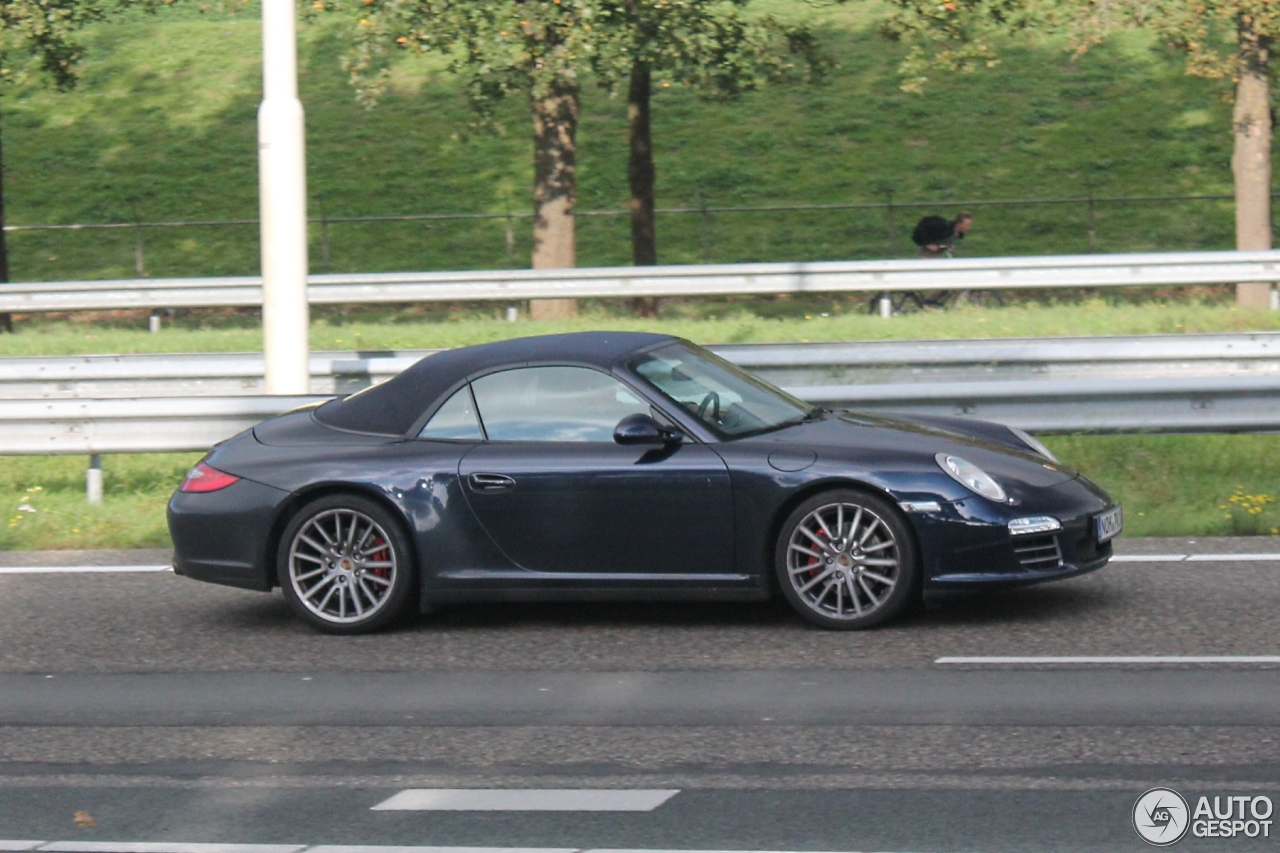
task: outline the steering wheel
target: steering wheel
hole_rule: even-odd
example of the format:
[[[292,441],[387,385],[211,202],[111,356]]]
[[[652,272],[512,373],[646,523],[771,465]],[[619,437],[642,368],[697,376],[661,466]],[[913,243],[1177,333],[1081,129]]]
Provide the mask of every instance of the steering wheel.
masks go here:
[[[710,408],[713,412],[710,419],[718,422],[721,418],[720,398],[717,392],[712,391],[705,396],[696,409],[696,416],[701,420],[709,420],[705,416]]]

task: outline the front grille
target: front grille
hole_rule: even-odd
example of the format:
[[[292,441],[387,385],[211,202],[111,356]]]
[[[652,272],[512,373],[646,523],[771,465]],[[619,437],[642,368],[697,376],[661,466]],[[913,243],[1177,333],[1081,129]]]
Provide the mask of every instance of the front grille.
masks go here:
[[[1063,560],[1057,535],[1047,535],[1022,538],[1014,538],[1013,543],[1014,552],[1023,568],[1033,570],[1051,570],[1062,566]]]

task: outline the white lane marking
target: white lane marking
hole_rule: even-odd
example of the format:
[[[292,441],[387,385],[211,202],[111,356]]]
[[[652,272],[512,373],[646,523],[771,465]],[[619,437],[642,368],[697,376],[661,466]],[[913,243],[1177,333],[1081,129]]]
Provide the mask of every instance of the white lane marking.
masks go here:
[[[171,565],[116,565],[112,566],[0,566],[0,574],[45,574],[74,573],[123,573],[146,572],[167,572],[172,571]]]
[[[579,853],[580,848],[505,848],[483,847],[440,847],[418,846],[368,845],[318,845],[307,848],[306,853]]]
[[[196,843],[59,841],[46,844],[36,849],[42,853],[298,853],[306,849],[306,845],[274,844]]]
[[[1170,655],[1118,656],[998,656],[940,657],[935,660],[934,664],[1280,664],[1280,655]]]
[[[618,812],[651,811],[677,794],[679,790],[631,789],[624,790],[612,789],[407,789],[374,806],[371,810],[392,811],[406,810],[421,811],[599,811]]]
[[[1186,561],[1191,562],[1220,561],[1280,561],[1280,553],[1250,553],[1246,554],[1194,554],[1187,556]]]
[[[1206,553],[1204,554],[1125,554],[1114,555],[1110,558],[1111,562],[1159,563],[1172,562],[1280,562],[1280,553]]]
[[[68,841],[47,843],[42,841],[0,840],[0,851],[20,851],[39,850],[102,853],[164,853],[169,850],[175,853],[282,853],[286,851],[304,851],[308,853],[804,853],[804,851],[744,851],[722,850],[577,848],[510,848],[371,845],[282,845],[219,843],[75,842]]]

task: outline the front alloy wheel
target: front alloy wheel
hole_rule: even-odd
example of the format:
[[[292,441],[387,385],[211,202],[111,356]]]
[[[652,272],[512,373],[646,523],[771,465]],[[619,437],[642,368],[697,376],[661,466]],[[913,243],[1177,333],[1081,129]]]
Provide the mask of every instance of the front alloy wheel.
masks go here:
[[[891,504],[873,495],[843,489],[816,496],[797,507],[784,524],[778,544],[777,565],[780,584],[789,603],[804,618],[823,627],[839,629],[859,629],[881,624],[899,614],[915,593],[919,571],[913,541],[900,513]]]
[[[278,569],[280,587],[294,610],[311,624],[330,633],[361,633],[382,628],[403,612],[414,577],[407,543],[396,522],[383,508],[369,500],[355,496],[331,496],[304,507],[287,527],[281,540]]]

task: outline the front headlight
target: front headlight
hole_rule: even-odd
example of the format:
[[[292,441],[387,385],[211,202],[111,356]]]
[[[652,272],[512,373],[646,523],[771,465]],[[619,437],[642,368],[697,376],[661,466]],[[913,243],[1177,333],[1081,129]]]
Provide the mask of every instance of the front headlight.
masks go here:
[[[938,453],[935,458],[942,469],[955,479],[973,492],[990,500],[1003,503],[1007,500],[1007,495],[1001,486],[985,472],[975,465],[957,456]]]
[[[1041,442],[1025,431],[1016,427],[1008,426],[1007,428],[1020,440],[1036,453],[1045,457],[1055,463],[1061,464],[1054,454]]]

